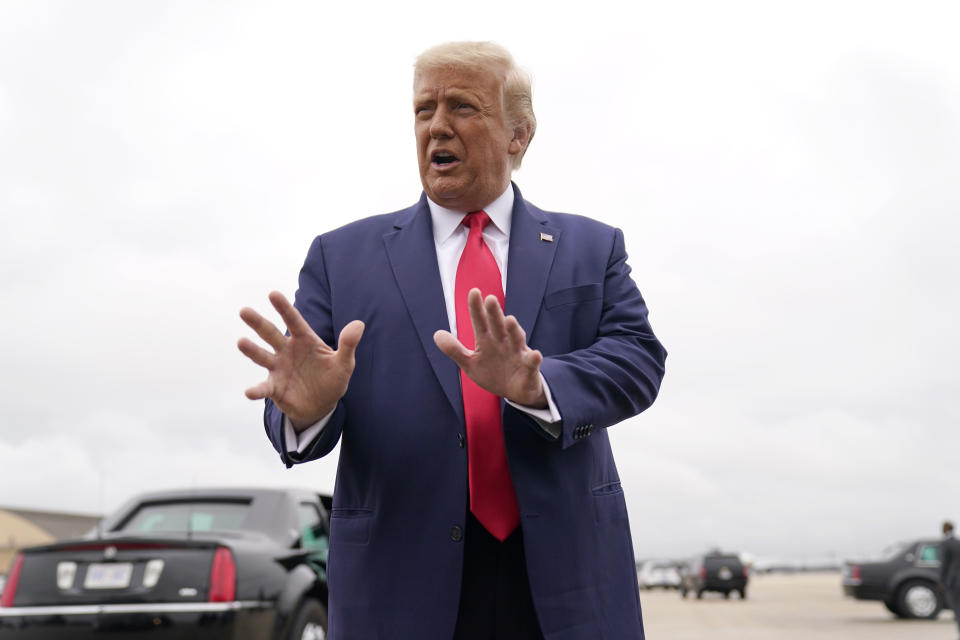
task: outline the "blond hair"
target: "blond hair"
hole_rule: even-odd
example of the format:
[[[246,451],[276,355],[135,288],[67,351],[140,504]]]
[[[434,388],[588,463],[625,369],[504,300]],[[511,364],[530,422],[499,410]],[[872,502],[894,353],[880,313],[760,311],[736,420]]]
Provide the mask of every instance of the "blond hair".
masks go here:
[[[536,119],[532,105],[532,82],[528,73],[516,65],[512,56],[504,47],[492,42],[448,42],[430,48],[419,55],[415,61],[414,78],[429,69],[444,68],[459,68],[496,73],[500,76],[504,113],[511,127],[529,127],[529,134],[524,147],[514,159],[513,169],[519,168],[524,154],[533,138],[536,128]]]

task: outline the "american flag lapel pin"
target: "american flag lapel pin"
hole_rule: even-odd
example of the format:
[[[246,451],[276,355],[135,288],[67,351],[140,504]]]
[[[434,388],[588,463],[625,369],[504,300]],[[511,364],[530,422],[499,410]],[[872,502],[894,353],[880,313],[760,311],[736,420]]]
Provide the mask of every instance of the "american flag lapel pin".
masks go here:
[[[542,241],[549,242],[553,242],[553,236],[549,234],[541,232],[540,235],[540,240]]]

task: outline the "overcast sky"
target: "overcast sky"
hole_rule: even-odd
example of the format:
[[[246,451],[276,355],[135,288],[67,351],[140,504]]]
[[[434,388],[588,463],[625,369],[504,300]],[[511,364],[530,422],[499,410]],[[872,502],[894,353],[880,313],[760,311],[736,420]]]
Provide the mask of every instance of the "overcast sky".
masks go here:
[[[840,557],[870,553],[897,539],[936,534],[941,518],[960,519],[960,411],[957,406],[960,306],[957,259],[960,230],[960,11],[956,2],[608,2],[363,3],[51,2],[5,0],[0,6],[0,483],[0,505],[96,513],[110,510],[137,491],[167,487],[245,484],[333,487],[336,456],[286,471],[264,435],[260,406],[242,395],[263,374],[236,350],[236,339],[249,333],[236,314],[246,304],[266,312],[271,288],[294,294],[298,270],[314,235],[359,218],[408,206],[420,196],[410,104],[412,61],[421,50],[445,40],[490,39],[505,45],[534,76],[538,133],[515,179],[526,198],[542,208],[585,214],[623,228],[635,278],[649,305],[652,325],[670,353],[660,398],[650,410],[611,429],[639,556],[683,556],[714,545],[763,556]]]

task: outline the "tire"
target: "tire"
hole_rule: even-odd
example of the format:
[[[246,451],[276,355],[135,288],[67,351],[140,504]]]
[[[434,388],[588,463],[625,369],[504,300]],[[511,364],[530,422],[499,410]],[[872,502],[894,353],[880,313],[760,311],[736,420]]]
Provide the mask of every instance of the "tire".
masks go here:
[[[301,603],[286,640],[325,640],[327,629],[327,611],[325,606],[315,599],[309,598]]]
[[[741,600],[745,600],[747,596],[746,597],[746,592],[745,588],[739,590],[739,595]]]
[[[923,580],[909,580],[900,587],[897,593],[896,607],[902,617],[916,619],[936,619],[943,607],[943,603],[934,583]]]
[[[730,597],[730,591],[724,591],[723,594],[724,599],[729,599]]]
[[[702,599],[704,591],[705,590],[699,589],[696,593],[696,598],[698,599]]]
[[[681,598],[686,599],[688,594],[688,590],[684,587],[681,587],[680,590]]]

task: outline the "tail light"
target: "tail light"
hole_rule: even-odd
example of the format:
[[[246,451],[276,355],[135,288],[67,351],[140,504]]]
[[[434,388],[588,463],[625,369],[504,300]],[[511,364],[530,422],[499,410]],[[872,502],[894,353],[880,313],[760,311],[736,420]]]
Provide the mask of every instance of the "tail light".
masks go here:
[[[861,569],[859,565],[852,565],[850,569],[850,578],[854,581],[861,581]]]
[[[230,602],[235,599],[236,585],[236,568],[233,556],[229,549],[225,547],[218,547],[215,553],[210,574],[209,602]]]
[[[699,577],[704,580],[706,579],[707,574],[706,567],[702,565],[699,571]]]
[[[749,569],[745,564],[742,568],[742,572],[743,576],[745,579],[749,577]]]
[[[23,553],[18,553],[12,565],[11,571],[5,584],[0,602],[0,607],[12,607],[14,600],[18,582],[24,559]]]

